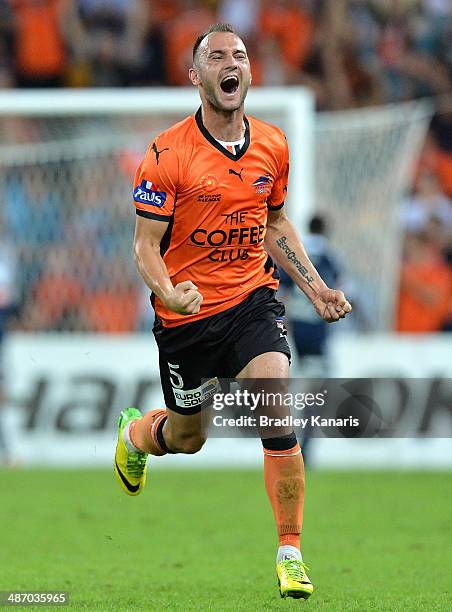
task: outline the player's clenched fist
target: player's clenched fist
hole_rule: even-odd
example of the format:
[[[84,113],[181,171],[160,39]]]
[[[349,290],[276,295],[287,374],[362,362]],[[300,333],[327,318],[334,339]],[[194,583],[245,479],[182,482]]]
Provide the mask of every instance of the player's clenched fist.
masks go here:
[[[183,281],[175,286],[170,294],[166,296],[164,302],[166,307],[170,310],[179,314],[187,315],[199,313],[203,298],[196,285],[190,281]]]
[[[331,323],[343,318],[352,311],[352,306],[347,300],[343,292],[339,290],[326,289],[317,293],[317,297],[312,302],[317,313],[324,321]]]

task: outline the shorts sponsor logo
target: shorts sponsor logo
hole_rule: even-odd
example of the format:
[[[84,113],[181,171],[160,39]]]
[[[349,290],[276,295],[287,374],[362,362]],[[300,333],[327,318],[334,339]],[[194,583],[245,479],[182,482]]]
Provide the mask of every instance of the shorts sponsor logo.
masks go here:
[[[186,390],[173,387],[173,392],[175,397],[176,405],[182,408],[188,408],[201,405],[220,391],[220,386],[217,378],[212,378],[198,387],[193,389]]]
[[[149,181],[145,179],[141,183],[141,185],[134,190],[133,197],[134,201],[141,204],[146,205],[155,206],[159,208],[163,207],[167,196],[166,192],[160,191],[159,190],[158,186]]]

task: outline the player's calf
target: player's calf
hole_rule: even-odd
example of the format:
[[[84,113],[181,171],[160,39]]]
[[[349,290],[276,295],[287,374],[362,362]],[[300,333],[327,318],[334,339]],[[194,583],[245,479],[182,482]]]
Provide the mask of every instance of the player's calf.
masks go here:
[[[168,433],[165,429],[165,439],[169,448],[170,448],[172,453],[195,454],[201,450],[206,441],[206,436],[199,432],[193,432],[177,431],[173,432],[169,427]]]
[[[135,448],[143,452],[156,456],[178,453],[187,454],[193,454],[199,451],[205,443],[207,436],[206,428],[199,414],[191,415],[181,415],[170,410],[160,409],[148,412],[141,418],[133,420],[124,434]]]
[[[142,418],[133,420],[130,424],[129,429],[125,434],[136,449],[155,456],[161,456],[166,454],[169,450],[166,445],[163,435],[163,429],[167,420],[167,411],[164,409],[158,409],[147,412]]]
[[[293,431],[291,434],[262,440],[264,451],[264,476],[266,488],[273,511],[278,532],[279,544],[277,555],[277,572],[279,588],[281,597],[302,598],[307,598],[313,593],[313,586],[306,573],[306,567],[303,562],[300,547],[304,498],[304,468],[301,450]]]

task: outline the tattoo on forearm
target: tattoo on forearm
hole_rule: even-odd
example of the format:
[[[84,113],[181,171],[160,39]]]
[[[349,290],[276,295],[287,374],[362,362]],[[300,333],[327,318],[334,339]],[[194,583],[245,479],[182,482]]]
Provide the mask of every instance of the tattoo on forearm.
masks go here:
[[[277,240],[276,239],[276,244],[281,248],[286,255],[288,260],[293,263],[301,275],[306,281],[310,286],[314,281],[314,277],[310,276],[308,271],[306,267],[302,264],[296,256],[296,254],[287,243],[287,236],[283,236]]]

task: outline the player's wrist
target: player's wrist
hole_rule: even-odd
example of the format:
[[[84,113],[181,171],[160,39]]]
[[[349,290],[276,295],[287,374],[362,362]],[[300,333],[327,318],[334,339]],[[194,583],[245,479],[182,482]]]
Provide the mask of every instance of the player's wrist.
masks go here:
[[[162,291],[162,293],[160,297],[161,301],[164,303],[165,307],[171,310],[173,310],[175,303],[176,292],[174,287],[171,287],[164,291]]]
[[[164,286],[162,283],[150,288],[156,296],[163,303],[165,307],[169,308],[171,304],[174,300],[175,289],[170,280],[168,278],[168,282]]]
[[[321,298],[321,294],[325,291],[329,291],[329,287],[322,281],[318,282],[315,282],[307,286],[305,293],[312,303],[315,304]]]

